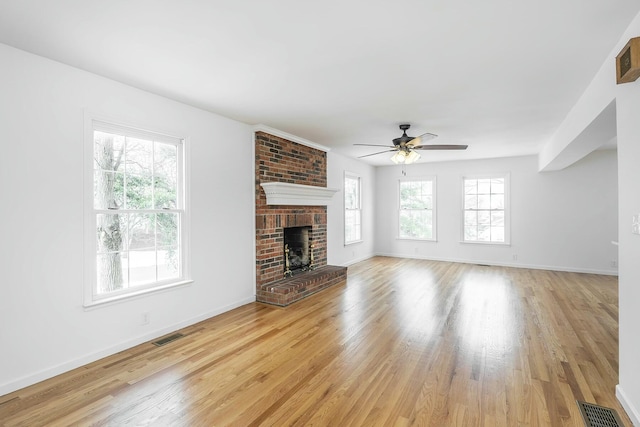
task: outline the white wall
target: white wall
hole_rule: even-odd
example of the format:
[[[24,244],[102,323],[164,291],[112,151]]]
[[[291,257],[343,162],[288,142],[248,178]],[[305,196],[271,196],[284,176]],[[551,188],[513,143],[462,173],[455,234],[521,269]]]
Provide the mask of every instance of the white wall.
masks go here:
[[[617,237],[617,178],[616,151],[596,151],[579,162],[562,171],[538,173],[536,156],[467,161],[418,164],[407,166],[407,177],[436,175],[437,183],[437,242],[423,242],[397,239],[397,213],[398,181],[402,176],[400,166],[379,167],[377,171],[376,206],[377,237],[375,251],[382,255],[537,268],[610,274],[616,274],[617,269],[611,267],[611,262],[617,259],[617,248],[610,243]],[[511,193],[511,246],[499,246],[461,243],[462,175],[502,173],[510,173]]]
[[[346,266],[371,257],[374,253],[375,231],[375,207],[374,200],[376,184],[375,171],[374,167],[359,161],[328,151],[327,160],[327,187],[341,190],[334,196],[327,210],[328,222],[327,229],[327,238],[328,264]],[[361,176],[362,218],[362,242],[351,244],[345,246],[344,241],[344,177],[345,171]]]
[[[619,180],[619,233],[620,249],[619,302],[619,384],[617,390],[618,397],[636,425],[640,426],[640,335],[637,330],[640,323],[640,242],[640,235],[631,234],[632,216],[640,213],[640,143],[640,80],[616,86]],[[629,38],[640,36],[640,15],[638,15],[612,54],[612,58],[625,45]]]
[[[254,300],[252,130],[246,125],[172,101],[39,57],[0,44],[0,145],[0,256],[2,284],[0,291],[0,395],[243,304]],[[193,283],[187,286],[93,309],[83,309],[83,115],[85,111],[108,116],[149,129],[188,137],[191,157],[191,259]],[[219,152],[234,147],[237,159],[249,159],[244,162],[230,162]],[[150,325],[141,326],[142,312],[150,312]]]

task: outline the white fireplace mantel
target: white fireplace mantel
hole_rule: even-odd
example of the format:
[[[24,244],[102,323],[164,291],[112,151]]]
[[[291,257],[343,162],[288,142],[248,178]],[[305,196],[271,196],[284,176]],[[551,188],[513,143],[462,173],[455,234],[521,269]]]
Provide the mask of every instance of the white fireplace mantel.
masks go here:
[[[285,205],[308,206],[325,206],[329,204],[334,194],[340,190],[329,188],[305,185],[276,182],[266,182],[260,184],[264,190],[267,200],[267,205]]]

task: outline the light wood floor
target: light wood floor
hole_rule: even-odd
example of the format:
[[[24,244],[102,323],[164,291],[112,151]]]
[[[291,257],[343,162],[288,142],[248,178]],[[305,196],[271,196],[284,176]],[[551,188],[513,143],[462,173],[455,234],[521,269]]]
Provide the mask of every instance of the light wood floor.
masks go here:
[[[252,303],[182,330],[186,337],[162,347],[144,344],[28,388],[0,397],[0,423],[4,426],[110,425],[195,426],[233,425],[396,426],[584,426],[575,399],[615,408],[628,427],[632,425],[613,395],[618,376],[618,328],[617,279],[613,277],[414,260],[375,258],[350,267],[347,281],[284,309]]]

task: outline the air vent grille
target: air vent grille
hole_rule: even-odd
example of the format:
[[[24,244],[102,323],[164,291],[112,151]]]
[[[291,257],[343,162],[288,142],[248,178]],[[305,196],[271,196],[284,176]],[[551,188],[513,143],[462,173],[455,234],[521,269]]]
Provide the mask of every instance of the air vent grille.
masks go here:
[[[584,402],[576,401],[579,407],[586,427],[624,427],[616,411],[612,409]]]
[[[184,335],[180,333],[176,333],[171,335],[170,335],[153,342],[154,345],[158,346],[162,346],[174,341],[178,339],[183,337]]]

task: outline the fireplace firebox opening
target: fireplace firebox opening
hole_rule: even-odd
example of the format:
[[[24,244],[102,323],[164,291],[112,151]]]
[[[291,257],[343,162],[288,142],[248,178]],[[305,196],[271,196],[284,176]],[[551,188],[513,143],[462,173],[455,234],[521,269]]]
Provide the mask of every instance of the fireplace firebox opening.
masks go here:
[[[312,226],[304,226],[302,227],[292,227],[284,228],[284,246],[285,268],[284,273],[285,277],[293,275],[296,272],[311,270],[313,269],[312,234]]]

